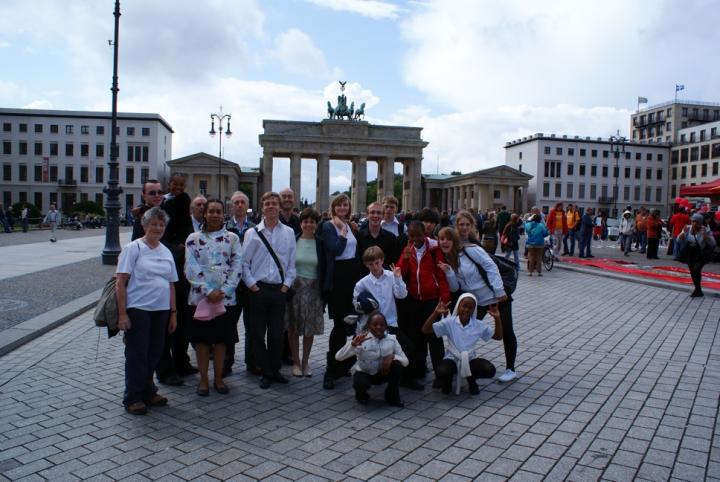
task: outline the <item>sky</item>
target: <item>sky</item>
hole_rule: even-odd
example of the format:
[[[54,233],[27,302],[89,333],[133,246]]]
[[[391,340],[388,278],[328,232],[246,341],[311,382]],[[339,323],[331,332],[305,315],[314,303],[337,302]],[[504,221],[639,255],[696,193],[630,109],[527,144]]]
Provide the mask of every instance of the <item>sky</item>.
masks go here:
[[[263,119],[319,121],[327,115],[326,101],[336,102],[340,80],[347,81],[347,101],[366,102],[366,121],[375,124],[419,126],[428,145],[424,152],[423,173],[467,172],[503,164],[505,142],[538,132],[587,136],[628,135],[630,113],[637,109],[637,96],[647,97],[650,105],[672,100],[677,83],[685,86],[678,99],[720,102],[720,72],[715,52],[720,42],[720,11],[717,0],[553,0],[545,3],[532,0],[204,0],[125,0],[121,1],[119,75],[119,111],[160,113],[173,127],[173,158],[200,152],[218,154],[218,140],[208,137],[210,114],[222,110],[232,115],[232,137],[223,141],[223,157],[244,166],[258,166],[262,154],[258,141]],[[0,0],[0,103],[1,107],[110,111],[111,107],[113,0]],[[350,162],[331,162],[331,192],[349,188]],[[280,189],[289,183],[289,160],[275,159],[274,189]],[[315,160],[304,159],[301,184],[315,187]],[[368,164],[368,179],[377,175],[373,164]],[[314,189],[300,195],[313,202]]]

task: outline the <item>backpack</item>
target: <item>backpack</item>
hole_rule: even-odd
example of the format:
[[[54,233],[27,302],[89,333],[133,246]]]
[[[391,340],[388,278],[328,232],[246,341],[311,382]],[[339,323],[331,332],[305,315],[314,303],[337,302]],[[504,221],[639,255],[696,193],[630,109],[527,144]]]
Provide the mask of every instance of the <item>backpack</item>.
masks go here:
[[[93,319],[96,327],[107,327],[108,331],[108,338],[115,336],[118,332],[119,315],[116,294],[116,289],[117,279],[114,275],[105,285],[103,289],[99,300],[95,308],[93,315]],[[137,244],[138,251],[135,264],[141,253],[141,247]]]
[[[515,264],[503,257],[497,256],[491,253],[487,253],[496,265],[497,266],[503,282],[503,287],[507,295],[509,296],[516,290],[518,275],[516,269]],[[487,286],[494,292],[493,288],[489,281],[487,273],[480,263],[472,258],[467,251],[463,250],[470,261],[476,266],[481,277]]]

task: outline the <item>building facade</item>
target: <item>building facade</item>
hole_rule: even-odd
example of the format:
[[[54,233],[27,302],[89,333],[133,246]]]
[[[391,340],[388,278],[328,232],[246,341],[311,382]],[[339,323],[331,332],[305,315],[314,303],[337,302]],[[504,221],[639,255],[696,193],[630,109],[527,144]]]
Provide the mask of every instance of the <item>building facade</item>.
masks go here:
[[[697,101],[679,101],[675,100],[644,108],[631,115],[630,122],[631,137],[633,141],[659,144],[668,143],[676,144],[680,138],[679,130],[694,127],[710,122],[720,121],[720,103],[716,103]]]
[[[527,203],[528,184],[532,176],[507,166],[497,166],[491,168],[460,175],[428,174],[423,174],[423,190],[424,206],[437,207],[442,211],[455,212],[465,209],[474,209],[478,211],[493,210],[505,205],[511,212],[526,213],[529,207]]]
[[[614,148],[608,139],[587,137],[546,135],[539,133],[534,135],[506,143],[505,148],[506,165],[533,176],[528,187],[527,199],[530,205],[536,205],[546,212],[558,202],[571,203],[586,208],[606,211],[610,217],[616,217],[627,205],[657,209],[666,215],[668,208],[668,165],[669,147],[664,144],[659,145],[633,142],[622,143],[616,158]]]
[[[680,187],[701,184],[720,179],[720,121],[716,121],[678,130],[678,139],[671,149],[670,174],[670,197],[674,198],[680,194]]]
[[[106,112],[18,109],[0,108],[0,163],[2,170],[0,189],[4,207],[19,202],[28,202],[35,205],[44,213],[52,203],[59,209],[66,212],[77,202],[92,200],[103,206],[103,187],[107,184],[111,134],[111,114]],[[172,156],[172,128],[159,114],[129,113],[118,113],[116,142],[119,148],[119,183],[123,190],[120,201],[125,210],[139,203],[144,179],[158,179],[164,182],[167,175],[166,163]]]

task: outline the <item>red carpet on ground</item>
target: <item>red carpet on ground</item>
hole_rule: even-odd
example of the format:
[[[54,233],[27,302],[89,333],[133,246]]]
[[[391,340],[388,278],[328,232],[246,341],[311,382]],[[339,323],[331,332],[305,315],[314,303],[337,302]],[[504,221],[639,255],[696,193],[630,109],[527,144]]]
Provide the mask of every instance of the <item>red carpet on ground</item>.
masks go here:
[[[680,267],[662,267],[667,271],[673,272],[678,274],[664,274],[629,266],[624,260],[615,260],[603,258],[593,259],[567,258],[563,258],[564,262],[585,266],[593,267],[605,270],[631,275],[686,285],[692,285],[688,270]],[[703,287],[720,290],[720,280],[720,276],[713,273],[703,273]]]

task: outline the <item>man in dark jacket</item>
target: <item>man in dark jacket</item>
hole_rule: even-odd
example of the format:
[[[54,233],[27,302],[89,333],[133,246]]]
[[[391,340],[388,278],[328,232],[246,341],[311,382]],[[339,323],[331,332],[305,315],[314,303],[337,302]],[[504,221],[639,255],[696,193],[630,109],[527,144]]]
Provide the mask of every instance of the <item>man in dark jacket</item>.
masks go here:
[[[592,208],[587,208],[581,218],[580,224],[581,223],[579,235],[580,236],[579,245],[579,258],[591,258],[595,257],[591,253],[591,244],[594,225],[593,219],[594,211]]]

